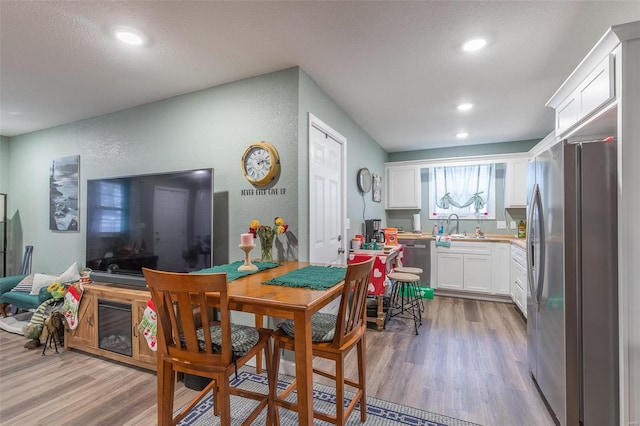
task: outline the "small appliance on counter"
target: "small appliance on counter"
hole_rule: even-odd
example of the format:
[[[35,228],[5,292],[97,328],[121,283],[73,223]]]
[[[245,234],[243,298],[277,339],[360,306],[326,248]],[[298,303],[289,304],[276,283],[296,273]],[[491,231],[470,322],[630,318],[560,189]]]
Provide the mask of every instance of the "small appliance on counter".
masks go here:
[[[421,229],[420,214],[413,214],[412,219],[412,232],[415,233],[421,233]]]
[[[366,219],[365,222],[365,234],[366,242],[371,242],[375,241],[380,242],[384,242],[385,240],[384,234],[381,229],[381,219]]]

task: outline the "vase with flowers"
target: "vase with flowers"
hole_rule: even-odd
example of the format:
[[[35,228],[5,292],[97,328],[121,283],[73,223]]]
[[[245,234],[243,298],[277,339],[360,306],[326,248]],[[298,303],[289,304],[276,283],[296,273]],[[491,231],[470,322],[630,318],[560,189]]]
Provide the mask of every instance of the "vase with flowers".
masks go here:
[[[255,238],[259,238],[261,247],[261,261],[265,262],[268,261],[273,261],[273,257],[272,252],[275,236],[286,232],[288,228],[281,217],[275,217],[273,226],[261,225],[258,220],[254,220],[251,222],[249,232],[253,234]]]

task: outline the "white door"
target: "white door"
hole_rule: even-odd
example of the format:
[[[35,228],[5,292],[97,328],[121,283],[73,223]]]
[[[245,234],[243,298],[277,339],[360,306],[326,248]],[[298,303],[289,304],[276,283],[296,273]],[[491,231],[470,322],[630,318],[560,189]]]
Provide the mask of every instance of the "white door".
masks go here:
[[[188,191],[184,189],[162,187],[156,186],[154,193],[154,216],[153,220],[155,241],[154,246],[154,253],[158,258],[157,269],[168,271],[184,271],[187,266],[182,252],[187,250],[187,232],[186,227],[188,196]]]
[[[345,250],[346,246],[345,235],[346,197],[344,183],[344,176],[346,172],[346,139],[311,114],[309,118],[309,224],[310,233],[309,238],[310,243],[309,258],[311,263],[338,264],[346,264]]]

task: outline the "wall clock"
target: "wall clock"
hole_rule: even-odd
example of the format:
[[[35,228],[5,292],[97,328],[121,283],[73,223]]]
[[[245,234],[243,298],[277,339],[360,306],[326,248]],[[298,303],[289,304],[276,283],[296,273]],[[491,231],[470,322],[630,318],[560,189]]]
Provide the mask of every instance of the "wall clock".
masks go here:
[[[261,141],[252,144],[247,148],[242,156],[241,166],[245,178],[252,184],[256,186],[264,186],[268,184],[278,175],[280,168],[280,160],[278,152],[271,143],[265,141]]]

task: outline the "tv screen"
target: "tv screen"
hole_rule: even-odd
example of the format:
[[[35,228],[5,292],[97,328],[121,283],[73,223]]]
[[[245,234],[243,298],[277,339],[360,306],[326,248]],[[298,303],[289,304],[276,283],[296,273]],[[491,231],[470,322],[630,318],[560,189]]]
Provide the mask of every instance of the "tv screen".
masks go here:
[[[94,280],[145,285],[141,278],[143,267],[174,272],[187,272],[211,266],[212,254],[213,169],[203,169],[144,175],[96,179],[87,180],[87,226],[86,265],[94,271]],[[129,282],[121,277],[139,277]]]

